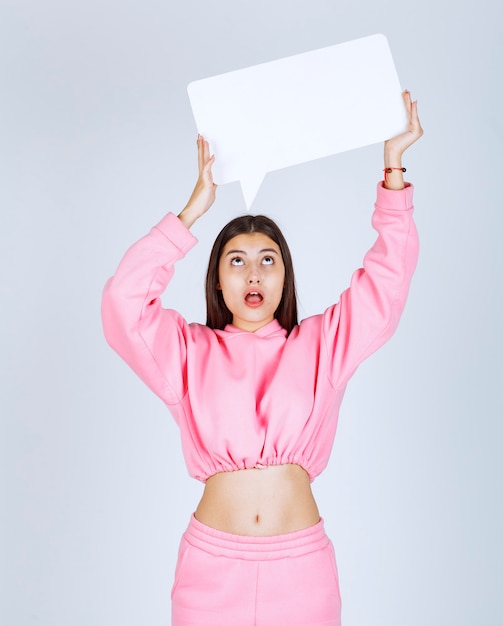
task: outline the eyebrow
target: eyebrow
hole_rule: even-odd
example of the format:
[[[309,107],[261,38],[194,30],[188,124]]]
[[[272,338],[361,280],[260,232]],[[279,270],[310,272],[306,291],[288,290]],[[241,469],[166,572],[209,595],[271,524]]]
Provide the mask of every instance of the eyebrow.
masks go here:
[[[225,256],[227,256],[233,254],[238,254],[247,255],[247,252],[243,250],[233,249],[227,252]],[[265,248],[258,251],[259,254],[266,253],[272,253],[278,255],[278,251],[272,248]]]

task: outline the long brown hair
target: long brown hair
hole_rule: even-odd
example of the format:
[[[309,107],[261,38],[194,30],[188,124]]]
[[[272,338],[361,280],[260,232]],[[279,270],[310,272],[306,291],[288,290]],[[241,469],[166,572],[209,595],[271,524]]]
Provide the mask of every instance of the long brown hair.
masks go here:
[[[221,254],[227,242],[237,235],[257,232],[266,235],[279,246],[285,269],[285,280],[283,294],[279,305],[275,313],[275,317],[288,334],[298,322],[297,313],[297,301],[293,263],[287,242],[277,224],[271,219],[263,215],[243,215],[232,220],[221,230],[214,243],[210,256],[206,278],[207,326],[213,329],[223,329],[228,324],[232,323],[232,314],[225,304],[221,291],[216,288],[219,281],[218,271]]]

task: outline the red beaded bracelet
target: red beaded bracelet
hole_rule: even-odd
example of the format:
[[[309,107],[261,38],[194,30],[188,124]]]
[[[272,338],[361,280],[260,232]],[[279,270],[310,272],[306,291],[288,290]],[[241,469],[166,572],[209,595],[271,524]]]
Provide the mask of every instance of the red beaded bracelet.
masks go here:
[[[406,168],[404,167],[387,167],[383,169],[384,173],[384,182],[386,183],[388,180],[388,174],[392,173],[393,170],[398,170],[403,172],[404,173],[406,172]]]

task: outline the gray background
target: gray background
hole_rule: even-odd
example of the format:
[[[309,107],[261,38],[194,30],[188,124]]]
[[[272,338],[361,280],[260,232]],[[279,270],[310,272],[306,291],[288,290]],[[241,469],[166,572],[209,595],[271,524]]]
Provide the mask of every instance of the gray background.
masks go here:
[[[185,89],[192,80],[381,32],[388,38],[402,84],[418,98],[425,137],[406,154],[407,178],[416,184],[416,215],[421,237],[421,256],[402,323],[392,340],[361,367],[348,387],[331,463],[313,485],[338,557],[345,626],[501,626],[502,548],[502,368],[501,200],[496,190],[501,178],[502,14],[497,1],[400,3],[395,0],[216,2],[132,0],[1,0],[0,7],[1,388],[0,478],[1,482],[0,622],[8,626],[152,626],[169,624],[169,594],[179,538],[203,488],[186,475],[175,424],[163,405],[104,343],[99,316],[100,291],[125,250],[169,210],[181,210],[196,178],[195,127]],[[371,146],[267,175],[252,210],[277,218],[291,244],[296,264],[302,317],[320,311],[337,298],[375,236],[368,223],[382,166],[382,146]],[[223,223],[245,209],[238,183],[219,188],[217,205],[193,229],[201,243],[177,269],[169,300],[190,320],[204,321],[203,278],[210,244]]]

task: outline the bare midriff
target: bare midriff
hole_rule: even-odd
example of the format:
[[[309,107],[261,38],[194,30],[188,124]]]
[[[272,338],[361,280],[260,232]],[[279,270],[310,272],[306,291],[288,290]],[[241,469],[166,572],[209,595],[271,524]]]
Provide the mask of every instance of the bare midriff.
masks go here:
[[[217,473],[207,480],[202,498],[195,512],[196,519],[207,526],[229,533],[251,536],[268,536],[284,534],[309,527],[318,523],[320,519],[318,508],[313,496],[309,477],[305,470],[298,465],[292,464],[281,465]]]

